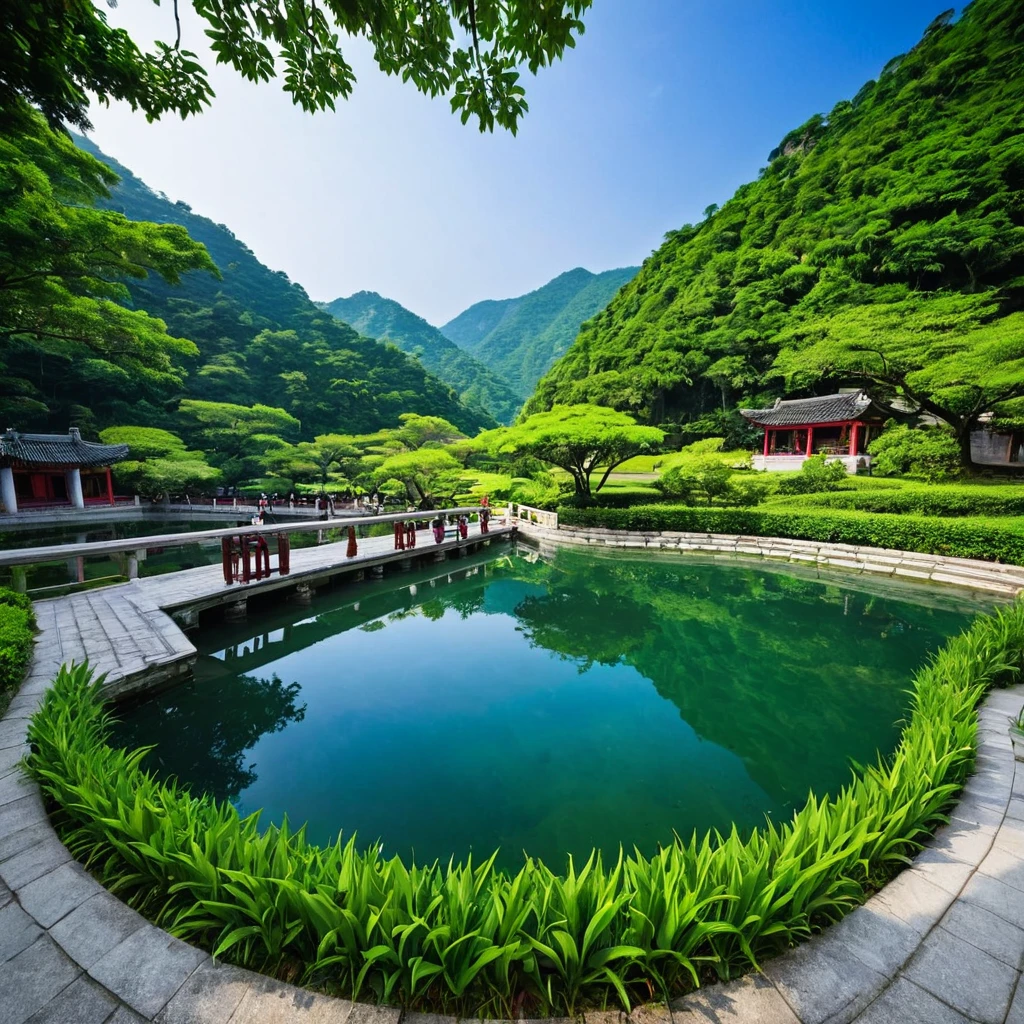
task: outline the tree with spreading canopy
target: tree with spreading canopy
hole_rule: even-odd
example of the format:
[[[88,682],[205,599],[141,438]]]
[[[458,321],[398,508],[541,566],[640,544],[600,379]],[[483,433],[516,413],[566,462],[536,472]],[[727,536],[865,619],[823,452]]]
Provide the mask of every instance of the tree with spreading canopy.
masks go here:
[[[236,484],[260,475],[270,455],[295,439],[300,429],[300,422],[283,409],[257,404],[250,407],[230,403],[185,399],[180,403],[178,412],[192,438],[208,453],[216,466],[223,472],[226,482]]]
[[[547,412],[535,413],[516,425],[487,432],[478,437],[481,447],[509,460],[531,457],[561,468],[571,475],[577,497],[588,499],[592,496],[591,475],[596,468],[603,467],[605,472],[594,490],[599,491],[614,468],[634,456],[655,451],[664,441],[664,432],[656,427],[638,425],[630,415],[605,407],[582,404],[569,406],[557,406]]]
[[[356,77],[338,42],[341,35],[368,39],[378,67],[430,96],[446,95],[464,124],[475,117],[482,132],[498,125],[514,132],[527,107],[519,69],[524,64],[532,74],[561,56],[583,30],[582,16],[593,0],[339,0],[192,0],[190,5],[201,21],[217,63],[227,64],[249,81],[266,82],[283,74],[285,91],[307,112],[334,108],[337,100],[350,97]],[[151,52],[143,51],[126,30],[110,27],[104,13],[90,0],[8,0],[0,17],[0,111],[21,100],[38,106],[50,120],[88,128],[89,93],[103,101],[122,100],[152,120],[170,112],[186,117],[208,106],[214,94],[197,54],[182,46],[181,0],[168,3],[167,41],[157,39]]]
[[[881,399],[903,398],[949,425],[957,442],[963,467],[971,465],[971,433],[978,428],[982,414],[998,412],[1001,405],[1024,396],[1024,313],[1016,312],[999,317],[1000,307],[997,297],[989,293],[973,294],[952,293],[941,295],[914,295],[897,302],[849,307],[831,316],[794,326],[783,335],[783,347],[775,363],[776,371],[784,374],[792,387],[822,378],[865,381]]]
[[[335,487],[348,487],[348,478],[359,465],[360,451],[349,436],[337,434],[318,435],[312,442],[306,441],[272,450],[268,455],[267,466],[274,472],[282,473],[296,481],[311,481],[320,485],[321,491],[325,490],[329,482]]]
[[[444,500],[452,500],[460,487],[461,465],[452,455],[440,448],[422,448],[398,453],[387,458],[374,471],[374,479],[381,485],[393,480],[400,480],[405,486],[407,497],[421,508],[431,509]]]
[[[157,428],[138,426],[117,426],[100,431],[100,440],[106,444],[128,444],[130,458],[115,465],[112,470],[118,480],[138,493],[155,496],[206,490],[219,481],[221,474],[219,470],[209,465],[203,452],[188,450],[183,440],[172,432]]]

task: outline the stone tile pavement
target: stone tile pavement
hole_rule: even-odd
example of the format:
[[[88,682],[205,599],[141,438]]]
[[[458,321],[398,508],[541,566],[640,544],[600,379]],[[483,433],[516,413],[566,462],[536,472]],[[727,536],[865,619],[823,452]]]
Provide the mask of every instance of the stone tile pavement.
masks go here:
[[[21,771],[27,722],[62,660],[87,655],[114,679],[142,665],[158,665],[177,651],[174,625],[146,630],[159,606],[142,588],[95,591],[107,606],[68,599],[39,603],[40,636],[30,673],[0,725],[0,1024],[125,1024],[142,1021],[177,1024],[450,1024],[450,1019],[330,999],[212,960],[208,955],[159,930],[107,892],[72,859],[49,825],[38,791]],[[908,869],[860,908],[821,935],[762,966],[763,973],[699,991],[665,1006],[639,1007],[626,1020],[616,1012],[587,1013],[587,1024],[700,1024],[738,1022],[773,1024],[882,1024],[886,1022],[1024,1024],[1024,991],[1019,991],[1024,942],[1024,766],[1017,772],[1006,721],[1024,705],[1024,687],[992,693],[980,713],[978,768],[950,819]]]

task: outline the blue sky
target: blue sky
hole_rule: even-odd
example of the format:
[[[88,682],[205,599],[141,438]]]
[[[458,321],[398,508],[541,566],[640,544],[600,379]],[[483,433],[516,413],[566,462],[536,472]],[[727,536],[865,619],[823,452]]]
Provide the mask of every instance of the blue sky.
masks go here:
[[[597,270],[638,263],[657,247],[666,231],[699,218],[709,203],[722,203],[765,164],[768,153],[788,130],[852,95],[893,56],[909,49],[944,6],[942,0],[595,0],[584,36],[562,62],[525,81],[530,109],[517,138],[503,132],[485,136],[450,113],[446,99],[431,100],[377,71],[362,43],[346,48],[359,77],[354,96],[334,113],[305,115],[273,84],[254,87],[223,68],[211,74],[217,96],[211,109],[184,122],[170,118],[151,124],[122,105],[92,108],[93,140],[154,187],[230,228],[271,268],[285,271],[315,298],[327,300],[363,289],[379,291],[439,325],[475,301],[521,294],[578,265]],[[110,21],[128,27],[139,40],[172,37],[172,9],[134,0],[109,11]],[[186,7],[184,45],[203,53],[202,27]]]

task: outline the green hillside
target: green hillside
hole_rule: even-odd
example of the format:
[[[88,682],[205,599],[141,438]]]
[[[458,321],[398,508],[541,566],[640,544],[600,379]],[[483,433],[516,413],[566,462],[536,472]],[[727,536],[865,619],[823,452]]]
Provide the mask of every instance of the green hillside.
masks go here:
[[[426,369],[454,388],[467,406],[484,410],[503,423],[511,423],[523,400],[500,375],[491,370],[472,355],[460,348],[429,323],[401,305],[374,292],[362,291],[347,298],[341,298],[321,305],[325,310],[367,336],[392,343],[405,352],[419,359]]]
[[[618,289],[635,275],[637,268],[627,267],[594,274],[580,267],[560,275],[539,289],[526,295],[504,300],[485,300],[472,306],[439,329],[444,335],[507,379],[523,398],[529,395],[542,375],[570,346],[582,323],[606,306]]]
[[[134,305],[164,320],[173,335],[191,340],[199,349],[199,358],[186,360],[185,397],[249,405],[255,402],[282,407],[301,421],[303,437],[330,432],[365,432],[396,425],[399,414],[409,412],[442,416],[470,433],[495,424],[492,415],[461,402],[455,391],[397,348],[359,335],[354,329],[321,310],[284,272],[270,270],[224,225],[218,224],[157,192],[86,139],[76,138],[76,143],[111,167],[120,178],[105,205],[134,220],[179,224],[207,248],[222,275],[221,280],[207,273],[187,273],[178,286],[168,285],[155,276],[128,283]],[[126,407],[96,408],[100,426],[110,422],[140,422],[137,402]],[[151,422],[174,428],[163,408],[151,410]],[[56,409],[54,419],[58,422],[64,410]]]
[[[841,385],[867,384],[886,397],[900,392],[928,410],[931,401],[960,436],[984,408],[1019,393],[1021,379],[997,381],[997,370],[1020,358],[1024,280],[1024,8],[1017,0],[976,0],[955,23],[948,12],[935,20],[912,51],[894,58],[854,96],[789,133],[769,157],[769,165],[703,222],[669,232],[664,243],[602,313],[583,327],[571,348],[541,381],[526,410],[535,411],[560,403],[596,402],[635,412],[651,422],[684,422],[696,434],[738,433],[737,407],[764,405],[778,396],[828,392]]]

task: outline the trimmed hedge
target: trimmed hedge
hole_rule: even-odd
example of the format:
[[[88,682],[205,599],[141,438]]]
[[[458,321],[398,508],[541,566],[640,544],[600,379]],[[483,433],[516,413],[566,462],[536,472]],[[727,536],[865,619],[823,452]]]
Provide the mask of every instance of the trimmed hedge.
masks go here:
[[[615,508],[626,508],[638,505],[657,503],[666,499],[656,488],[643,486],[610,488],[606,486],[592,496],[592,503],[580,507]],[[573,499],[568,499],[566,503],[570,507],[576,507]]]
[[[952,486],[910,487],[899,490],[834,491],[771,499],[771,506],[785,505],[797,508],[815,507],[865,511],[878,513],[907,514],[943,517],[1024,516],[1024,486],[962,487]]]
[[[905,865],[943,816],[972,767],[977,724],[974,708],[989,687],[1019,679],[1024,648],[1024,603],[977,620],[968,632],[950,641],[914,678],[908,722],[894,754],[855,772],[835,798],[814,796],[784,824],[768,823],[743,840],[737,831],[678,840],[649,859],[635,851],[611,867],[596,857],[560,876],[531,858],[515,876],[494,869],[493,860],[408,867],[397,857],[384,861],[375,846],[360,852],[352,840],[321,849],[285,826],[259,831],[257,814],[242,820],[232,807],[159,780],[138,766],[145,752],[117,750],[107,744],[110,720],[87,666],[63,667],[30,724],[30,769],[55,811],[55,822],[70,850],[114,891],[177,935],[240,963],[342,994],[465,1015],[574,1014],[585,1006],[671,998],[699,984],[699,969],[734,977],[847,913]]]
[[[957,519],[833,510],[817,511],[775,506],[744,508],[698,508],[675,505],[654,505],[620,509],[578,509],[559,507],[559,525],[639,531],[670,531],[764,536],[878,547],[1024,565],[1024,524],[1008,519],[973,519],[965,522]]]
[[[18,685],[21,681],[32,655],[35,621],[30,599],[24,595],[5,588],[0,588],[0,693]]]

